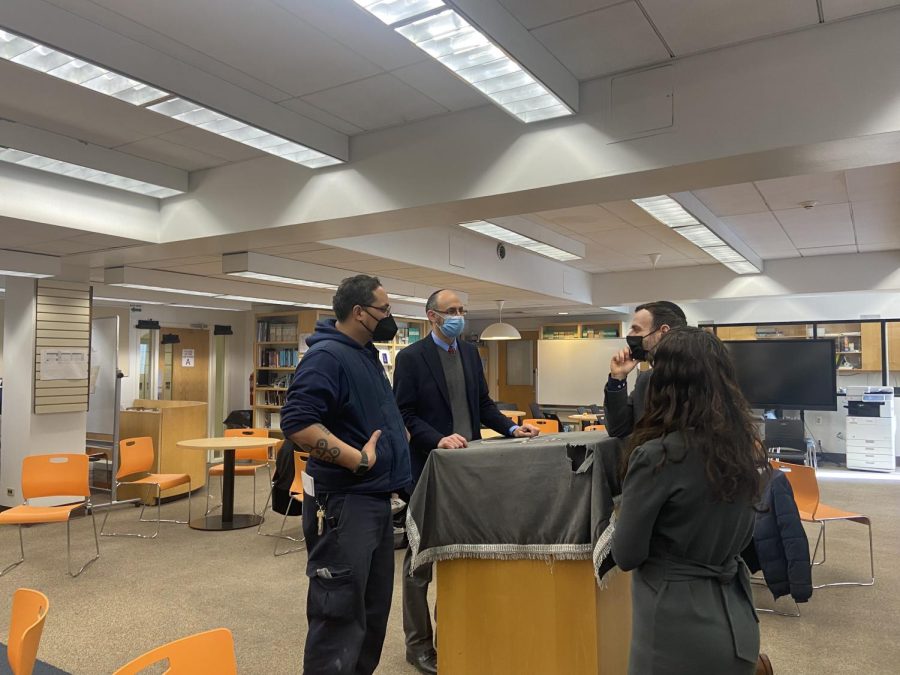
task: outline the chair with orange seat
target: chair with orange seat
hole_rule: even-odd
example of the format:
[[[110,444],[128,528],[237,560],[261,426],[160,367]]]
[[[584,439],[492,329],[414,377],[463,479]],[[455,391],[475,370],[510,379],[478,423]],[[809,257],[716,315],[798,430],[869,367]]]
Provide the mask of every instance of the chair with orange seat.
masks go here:
[[[168,675],[237,675],[237,666],[232,632],[225,628],[218,628],[188,636],[157,647],[132,660],[115,671],[113,675],[136,675],[167,659],[168,667],[164,672]]]
[[[584,431],[606,431],[605,425],[599,424],[595,424],[584,427]]]
[[[235,450],[235,465],[234,476],[253,476],[253,512],[256,513],[256,475],[258,470],[264,468],[268,469],[270,485],[272,478],[271,467],[268,447],[264,446],[257,448],[247,448]],[[237,429],[227,429],[223,432],[225,437],[257,437],[268,438],[269,430],[265,428],[241,428]],[[221,481],[224,474],[224,464],[220,463],[211,466],[207,474],[206,514],[210,514],[210,478],[217,475],[220,479],[220,494],[221,490]],[[219,508],[220,504],[212,508]]]
[[[846,520],[866,525],[868,529],[870,566],[870,580],[862,582],[853,581],[828,583],[813,586],[814,589],[835,586],[872,586],[875,581],[872,531],[870,518],[863,514],[838,509],[821,503],[815,468],[770,460],[772,467],[785,473],[791,485],[801,520],[819,524],[819,532],[811,559],[813,565],[825,564],[825,526],[828,521]],[[822,559],[816,562],[820,542],[822,546]]]
[[[36,661],[36,657],[49,604],[48,598],[41,592],[21,587],[14,592],[7,645],[7,658],[13,675],[31,675]]]
[[[99,533],[103,536],[128,536],[152,539],[158,536],[161,522],[184,524],[190,522],[191,510],[191,479],[189,474],[165,474],[153,472],[154,454],[153,440],[151,437],[137,437],[119,441],[119,466],[115,479],[117,488],[128,485],[155,488],[156,494],[157,520],[144,520],[143,515],[146,504],[142,502],[141,512],[139,516],[139,522],[156,522],[156,531],[152,536],[138,533],[112,533],[103,531],[109,515],[109,510],[105,516]],[[188,518],[184,521],[161,518],[161,492],[186,483],[188,487]],[[131,480],[122,479],[145,472],[145,477]]]
[[[2,576],[24,561],[24,549],[21,526],[43,523],[65,522],[67,531],[67,565],[70,576],[77,577],[92,563],[100,557],[99,546],[88,479],[88,458],[86,454],[62,454],[31,455],[23,459],[21,486],[25,504],[0,512],[0,525],[19,525],[20,559],[6,567],[0,574]],[[91,516],[95,537],[96,555],[85,563],[77,572],[72,573],[70,523],[72,512],[83,506]],[[81,497],[77,502],[53,506],[31,506],[27,501],[44,497]]]
[[[304,490],[302,480],[302,475],[306,468],[307,462],[309,454],[295,450],[293,451],[294,471],[294,477],[289,490],[290,500],[299,502],[302,505],[304,497]],[[284,534],[284,528],[290,509],[289,505],[285,510],[280,529],[278,534],[266,535],[276,537],[275,547],[272,554],[277,557],[302,550],[306,547],[295,547],[284,551],[278,552],[278,539],[284,539],[296,542],[301,542],[305,541],[302,531],[302,523],[301,526],[301,534],[300,538],[294,537]]]
[[[549,419],[539,419],[531,418],[529,419],[525,419],[522,424],[530,424],[537,427],[542,433],[558,433],[560,429],[558,421]]]

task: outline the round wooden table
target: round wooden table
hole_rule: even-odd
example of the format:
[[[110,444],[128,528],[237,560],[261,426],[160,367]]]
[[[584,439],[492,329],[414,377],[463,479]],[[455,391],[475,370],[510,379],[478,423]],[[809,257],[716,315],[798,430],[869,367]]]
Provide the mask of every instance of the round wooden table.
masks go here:
[[[576,414],[568,416],[567,419],[570,421],[580,422],[583,429],[585,423],[596,424],[599,418],[598,414],[586,413],[581,414]]]
[[[524,418],[527,413],[525,411],[515,410],[500,410],[501,413],[513,420],[516,424],[520,424],[522,418]]]
[[[189,525],[192,529],[219,531],[241,529],[256,526],[264,519],[256,514],[237,514],[233,512],[234,502],[235,449],[270,447],[280,444],[283,440],[276,438],[252,437],[212,437],[178,441],[176,445],[183,448],[202,451],[218,450],[224,451],[224,465],[222,507],[221,515],[213,516],[209,515],[189,521]]]

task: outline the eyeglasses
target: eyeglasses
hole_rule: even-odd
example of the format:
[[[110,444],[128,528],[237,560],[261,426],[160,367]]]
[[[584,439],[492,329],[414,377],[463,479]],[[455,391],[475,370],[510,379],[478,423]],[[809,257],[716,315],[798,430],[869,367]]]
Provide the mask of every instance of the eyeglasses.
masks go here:
[[[467,311],[463,308],[452,307],[445,310],[432,310],[439,314],[445,315],[464,317],[467,315]]]
[[[366,304],[361,306],[375,309],[382,313],[386,315],[391,315],[391,305],[389,304],[380,307],[378,306],[370,305]]]

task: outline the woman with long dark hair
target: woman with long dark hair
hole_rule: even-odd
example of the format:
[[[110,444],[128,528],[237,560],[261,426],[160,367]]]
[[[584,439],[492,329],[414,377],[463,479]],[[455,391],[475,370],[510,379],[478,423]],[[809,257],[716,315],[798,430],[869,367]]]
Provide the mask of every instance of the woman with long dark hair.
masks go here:
[[[751,540],[755,512],[767,460],[748,406],[736,382],[734,368],[727,350],[716,336],[691,326],[671,330],[657,346],[644,416],[637,424],[629,442],[621,503],[612,543],[612,555],[622,570],[633,570],[633,625],[629,673],[633,675],[670,675],[683,674],[753,675],[759,652],[758,620],[753,607],[747,568],[738,554]]]

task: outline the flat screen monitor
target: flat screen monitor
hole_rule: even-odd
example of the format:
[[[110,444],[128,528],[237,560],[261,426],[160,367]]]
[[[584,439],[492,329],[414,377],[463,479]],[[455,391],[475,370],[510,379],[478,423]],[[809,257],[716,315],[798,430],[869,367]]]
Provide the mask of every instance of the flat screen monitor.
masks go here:
[[[765,339],[754,341],[723,341],[732,357],[735,366],[739,385],[750,405],[755,408],[775,408],[795,410],[837,410],[836,356],[834,340],[827,339],[795,340]]]

